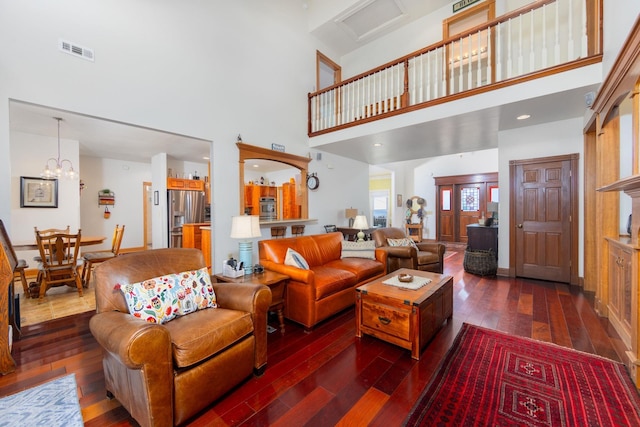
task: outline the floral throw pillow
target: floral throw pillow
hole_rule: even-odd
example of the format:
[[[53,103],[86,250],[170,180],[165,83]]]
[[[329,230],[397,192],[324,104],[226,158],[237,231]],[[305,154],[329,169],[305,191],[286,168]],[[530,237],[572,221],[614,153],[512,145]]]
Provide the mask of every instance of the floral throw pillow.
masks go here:
[[[199,270],[189,271],[152,278],[141,282],[116,286],[123,294],[128,305],[130,314],[151,323],[163,324],[179,316],[185,315],[200,309],[217,307],[216,297],[207,268],[205,267]]]
[[[416,248],[417,250],[417,247],[414,241],[410,238],[406,238],[394,239],[389,238],[388,237],[387,242],[389,246],[412,246]]]

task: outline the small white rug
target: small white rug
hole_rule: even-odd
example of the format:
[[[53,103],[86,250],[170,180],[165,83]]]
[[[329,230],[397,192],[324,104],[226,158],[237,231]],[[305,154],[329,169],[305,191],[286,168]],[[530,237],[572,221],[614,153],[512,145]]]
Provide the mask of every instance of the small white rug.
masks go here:
[[[398,287],[411,290],[415,290],[420,288],[430,283],[431,283],[431,279],[415,276],[413,276],[413,280],[410,282],[401,282],[398,278],[398,274],[382,282],[384,284]]]
[[[71,427],[84,425],[78,397],[75,375],[71,374],[0,399],[0,426],[22,426]]]

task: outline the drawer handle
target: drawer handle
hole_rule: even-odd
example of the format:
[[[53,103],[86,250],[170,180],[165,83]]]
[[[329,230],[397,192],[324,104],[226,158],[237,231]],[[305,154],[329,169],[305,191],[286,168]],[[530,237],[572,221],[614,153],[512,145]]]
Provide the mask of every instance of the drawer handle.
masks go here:
[[[381,317],[379,316],[378,318],[380,322],[384,325],[387,325],[391,323],[391,320],[385,317]]]

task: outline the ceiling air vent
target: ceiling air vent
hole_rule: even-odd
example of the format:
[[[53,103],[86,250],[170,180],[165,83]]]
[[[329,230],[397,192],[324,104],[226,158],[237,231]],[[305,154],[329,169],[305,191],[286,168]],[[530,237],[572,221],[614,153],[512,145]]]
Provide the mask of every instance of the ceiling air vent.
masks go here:
[[[93,50],[65,40],[60,39],[59,42],[59,48],[61,51],[80,58],[94,62],[94,54]]]

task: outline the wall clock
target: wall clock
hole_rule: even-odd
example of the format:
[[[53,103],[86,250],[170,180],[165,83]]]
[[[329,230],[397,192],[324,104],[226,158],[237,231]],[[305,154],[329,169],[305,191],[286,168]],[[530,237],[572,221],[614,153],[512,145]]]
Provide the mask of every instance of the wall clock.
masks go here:
[[[316,173],[313,173],[307,176],[307,186],[310,190],[314,190],[318,188],[319,186],[319,178],[318,178]]]

